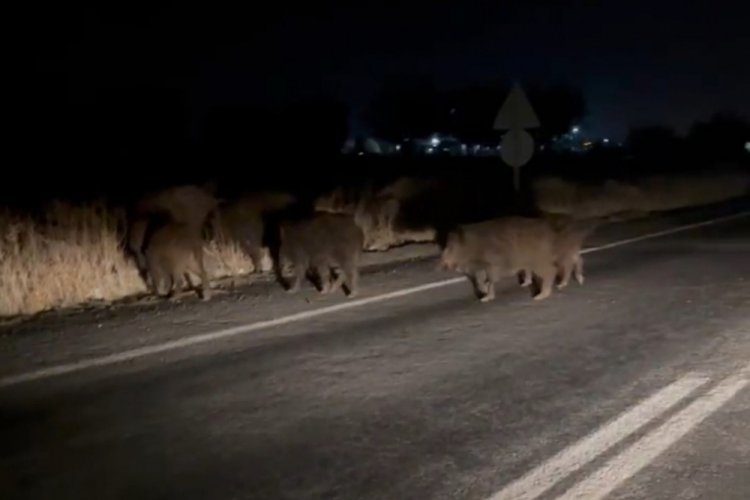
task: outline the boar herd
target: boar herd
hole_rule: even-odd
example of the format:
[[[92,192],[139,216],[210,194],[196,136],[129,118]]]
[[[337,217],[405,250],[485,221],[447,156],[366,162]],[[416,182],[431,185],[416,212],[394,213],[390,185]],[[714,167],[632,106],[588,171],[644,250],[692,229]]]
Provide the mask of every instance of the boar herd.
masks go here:
[[[286,193],[262,193],[238,197],[230,201],[217,200],[211,187],[179,186],[144,196],[130,207],[127,241],[127,249],[132,256],[145,283],[153,295],[170,297],[189,288],[194,289],[203,300],[210,298],[210,285],[205,265],[204,246],[207,232],[223,231],[250,259],[256,271],[262,270],[263,257],[268,252],[272,257],[275,272],[289,292],[297,292],[306,277],[313,278],[322,294],[343,288],[348,296],[356,296],[359,277],[359,261],[364,245],[364,234],[352,216],[308,209]],[[199,277],[200,285],[194,284],[190,276]],[[293,277],[286,277],[290,268]]]
[[[275,275],[288,292],[297,292],[307,277],[312,281],[320,293],[332,293],[342,288],[348,297],[355,297],[358,291],[360,258],[366,245],[366,235],[359,216],[318,210],[311,205],[299,203],[289,195],[278,193],[241,197],[232,201],[218,201],[211,187],[181,186],[146,196],[131,207],[127,245],[149,290],[155,295],[170,297],[188,287],[195,290],[203,300],[210,298],[210,285],[205,266],[204,244],[207,233],[218,228],[229,234],[260,271],[264,252],[271,254]],[[577,220],[565,217],[511,215],[449,228],[438,239],[442,245],[438,269],[462,273],[470,280],[478,299],[484,302],[495,299],[495,282],[505,277],[516,277],[522,286],[535,286],[534,300],[541,300],[550,296],[554,287],[564,288],[573,276],[581,285],[584,279],[582,249],[584,241],[601,223],[600,219]],[[200,287],[191,282],[191,274],[200,278]]]

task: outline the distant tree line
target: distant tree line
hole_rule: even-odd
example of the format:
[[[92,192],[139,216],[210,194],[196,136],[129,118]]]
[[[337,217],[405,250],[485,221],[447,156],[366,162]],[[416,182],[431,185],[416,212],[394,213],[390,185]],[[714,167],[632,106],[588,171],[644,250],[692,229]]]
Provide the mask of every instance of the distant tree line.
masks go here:
[[[482,144],[499,142],[500,133],[493,129],[494,120],[511,87],[505,82],[494,84],[479,84],[439,91],[429,79],[414,78],[410,79],[393,79],[386,82],[371,103],[367,118],[374,134],[383,139],[396,141],[409,137],[423,137],[432,133],[449,134],[464,142]],[[540,128],[533,131],[539,141],[545,143],[555,136],[568,132],[573,124],[581,120],[586,115],[586,102],[580,90],[564,84],[542,86],[533,84],[525,87],[525,91],[542,124]]]
[[[662,157],[673,156],[682,152],[691,156],[696,156],[702,161],[726,161],[737,160],[747,156],[746,145],[750,139],[750,122],[736,114],[725,112],[718,112],[706,120],[700,120],[692,125],[685,136],[679,136],[673,128],[658,125],[632,128],[625,144],[634,155],[648,155]]]
[[[249,180],[275,175],[288,180],[288,173],[266,157],[297,156],[307,162],[298,164],[319,176],[320,172],[313,159],[337,157],[350,132],[351,111],[345,103],[335,97],[319,94],[289,101],[283,106],[241,104],[234,102],[196,112],[184,89],[124,81],[120,87],[102,88],[76,96],[42,80],[28,86],[18,100],[20,112],[12,128],[24,138],[9,142],[20,151],[14,157],[26,165],[44,166],[47,172],[40,178],[40,168],[18,168],[18,174],[34,186],[33,191],[41,196],[59,191],[63,185],[84,190],[89,186],[107,191],[175,181],[199,182],[221,170],[230,177],[239,173]],[[428,78],[395,77],[386,79],[373,97],[364,117],[374,137],[394,141],[437,133],[449,134],[466,143],[497,143],[501,135],[493,127],[495,117],[510,89],[508,82],[488,82],[441,90]],[[634,127],[621,150],[638,160],[621,168],[654,171],[729,162],[749,162],[745,145],[750,139],[750,123],[740,116],[721,112],[708,119],[695,123],[684,137],[667,126]],[[527,83],[523,86],[542,124],[532,132],[540,145],[568,131],[586,117],[586,102],[581,90],[565,84],[545,85]],[[535,161],[548,161],[548,151]]]

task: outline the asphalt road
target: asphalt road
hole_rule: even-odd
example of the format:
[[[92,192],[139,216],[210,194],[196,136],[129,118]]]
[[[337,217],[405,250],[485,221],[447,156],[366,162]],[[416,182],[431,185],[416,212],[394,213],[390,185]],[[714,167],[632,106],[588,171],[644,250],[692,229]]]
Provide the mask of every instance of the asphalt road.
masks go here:
[[[220,296],[213,301],[117,308],[66,316],[44,316],[0,337],[0,499],[451,499],[613,498],[618,499],[750,499],[750,216],[595,250],[586,255],[587,283],[571,286],[539,304],[510,279],[490,304],[476,302],[467,283],[436,270],[432,260],[382,268],[363,276],[358,300],[318,296],[309,287],[296,296],[287,296],[271,283]],[[666,228],[644,224],[606,229],[592,244],[599,246]]]

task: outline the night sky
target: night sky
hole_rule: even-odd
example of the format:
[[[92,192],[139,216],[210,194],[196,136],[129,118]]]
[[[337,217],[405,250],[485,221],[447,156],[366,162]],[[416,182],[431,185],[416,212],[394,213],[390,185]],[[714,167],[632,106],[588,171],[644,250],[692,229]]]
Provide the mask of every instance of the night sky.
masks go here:
[[[623,137],[630,125],[665,123],[684,131],[694,120],[708,117],[713,111],[728,110],[750,117],[750,17],[746,2],[632,1],[416,2],[351,2],[344,7],[321,3],[302,7],[278,2],[263,8],[245,1],[240,8],[207,1],[204,5],[180,3],[137,9],[133,3],[114,6],[72,7],[69,3],[27,12],[19,47],[31,49],[33,88],[45,93],[47,99],[65,100],[69,106],[83,105],[102,88],[132,84],[168,85],[185,95],[189,119],[197,123],[212,106],[237,103],[279,103],[309,93],[326,92],[346,100],[353,108],[355,130],[362,126],[358,116],[388,75],[427,75],[440,87],[496,81],[566,82],[583,88],[590,112],[583,126],[595,136]]]

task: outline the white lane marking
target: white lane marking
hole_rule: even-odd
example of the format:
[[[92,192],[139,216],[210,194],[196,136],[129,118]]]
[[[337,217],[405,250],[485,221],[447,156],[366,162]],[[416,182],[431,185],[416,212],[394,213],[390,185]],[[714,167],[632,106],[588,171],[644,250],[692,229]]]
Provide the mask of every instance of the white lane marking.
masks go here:
[[[464,277],[443,280],[371,297],[364,298],[270,320],[243,325],[197,335],[150,346],[142,347],[100,357],[44,368],[38,370],[0,378],[0,388],[11,386],[26,382],[67,374],[91,368],[105,366],[131,360],[138,358],[248,333],[262,329],[288,324],[353,308],[367,305],[464,282]],[[715,224],[750,215],[750,211],[674,228],[591,248],[585,249],[582,253],[591,253],[699,227]]]
[[[735,214],[705,221],[680,226],[656,232],[625,239],[594,247],[587,248],[581,251],[582,254],[590,253],[604,250],[638,242],[686,231],[744,217],[750,216],[750,211],[746,211]]]
[[[34,380],[71,373],[93,367],[102,366],[132,360],[136,358],[214,341],[267,328],[279,326],[362,306],[447,286],[458,283],[465,282],[465,278],[459,277],[408,288],[380,295],[354,300],[264,321],[224,329],[183,338],[159,344],[129,350],[113,354],[72,363],[49,367],[27,373],[0,378],[0,388]]]
[[[491,496],[489,500],[532,500],[543,494],[560,481],[593,460],[613,446],[684,399],[699,387],[707,382],[709,378],[686,375],[649,397],[597,430],[568,447],[498,492]]]
[[[730,400],[750,383],[750,380],[735,375],[726,379],[706,395],[698,399],[675,415],[662,425],[645,436],[605,464],[595,472],[560,496],[557,500],[571,500],[575,499],[596,500],[604,498],[650,463],[709,416]]]

